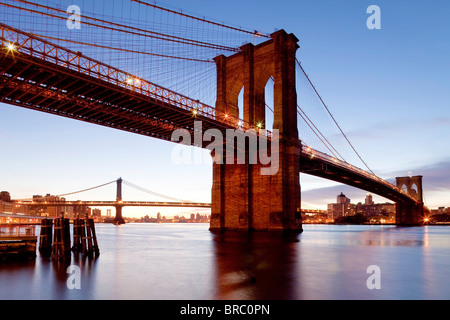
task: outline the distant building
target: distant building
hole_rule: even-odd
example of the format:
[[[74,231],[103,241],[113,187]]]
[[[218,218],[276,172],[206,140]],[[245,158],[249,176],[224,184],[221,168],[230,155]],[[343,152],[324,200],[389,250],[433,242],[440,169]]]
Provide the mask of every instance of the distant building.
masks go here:
[[[13,202],[11,199],[10,193],[6,191],[2,191],[1,193],[0,191],[0,213],[4,213],[19,214],[29,215],[30,213],[28,209],[28,206],[19,202]],[[9,221],[11,219],[3,217],[0,217],[0,223],[4,223]]]
[[[91,214],[91,208],[87,205],[82,204],[78,205],[67,206],[63,204],[67,201],[64,197],[57,196],[49,194],[44,195],[46,196],[36,195],[33,196],[33,202],[40,203],[40,206],[33,206],[29,213],[41,216],[55,217],[59,217],[63,212],[66,218],[84,217]],[[52,203],[57,202],[61,205],[48,205]]]
[[[337,197],[337,199],[336,203],[328,204],[327,207],[327,211],[328,219],[332,219],[333,220],[339,218],[337,217],[353,215],[355,214],[355,205],[350,203],[350,199],[348,198],[341,192]]]
[[[358,202],[356,205],[351,203],[349,198],[348,198],[342,193],[337,196],[337,203],[328,204],[327,209],[328,220],[335,220],[341,217],[352,216],[358,214],[363,215],[368,218],[368,221],[372,222],[391,223],[395,222],[395,203],[374,203],[373,199],[371,194],[367,194],[364,200],[364,203]]]
[[[2,191],[0,194],[0,213],[12,213],[13,211],[13,206],[9,192],[5,191]]]
[[[1,193],[0,191],[0,201],[8,202],[12,202],[11,201],[10,193],[6,191],[2,191]]]
[[[92,217],[101,217],[101,209],[95,208],[96,209],[92,209]]]
[[[33,210],[36,215],[54,217],[59,217],[61,213],[66,211],[66,210],[65,206],[59,205],[61,206],[49,206],[45,205],[48,203],[55,202],[65,202],[65,198],[48,194],[44,196],[38,195],[33,195],[33,202],[42,203],[42,205],[41,206],[33,207]]]
[[[369,192],[366,196],[365,201],[365,203],[364,203],[366,206],[371,205],[375,204],[374,203],[372,197],[372,196]]]
[[[372,195],[367,193],[364,204],[360,203],[356,204],[356,213],[360,213],[366,215],[367,217],[384,216],[391,216],[395,215],[395,204],[386,202],[387,203],[375,203],[372,199]]]

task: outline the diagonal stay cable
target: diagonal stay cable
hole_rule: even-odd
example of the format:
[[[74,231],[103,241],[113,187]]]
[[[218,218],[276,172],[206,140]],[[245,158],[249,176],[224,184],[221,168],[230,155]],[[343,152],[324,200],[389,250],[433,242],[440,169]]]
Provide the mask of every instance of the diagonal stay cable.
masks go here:
[[[306,114],[299,106],[297,106],[298,108],[297,112],[304,121],[315,135],[316,135],[325,146],[333,155],[336,158],[340,158],[341,161],[346,162],[344,158],[342,156],[333,146],[328,140],[316,126]]]
[[[309,83],[313,89],[317,96],[328,113],[344,137],[355,153],[362,162],[371,173],[375,175],[373,171],[370,169],[366,163],[361,157],[349,140],[335,119],[319,94],[313,84],[309,78],[298,60],[297,58],[296,61]]]
[[[335,158],[339,159],[339,156],[341,161],[346,162],[344,158],[342,156],[333,146],[312,121],[300,107],[301,106],[297,105],[297,112],[298,114],[308,126],[311,130],[332,154]],[[273,113],[273,111],[271,107],[266,103],[266,107]]]
[[[213,49],[223,50],[235,52],[239,50],[238,48],[234,48],[191,39],[184,38],[142,29],[131,26],[124,25],[109,21],[103,20],[85,15],[80,15],[80,18],[82,18],[105,24],[109,24],[111,26],[97,24],[92,22],[84,21],[83,24],[95,27],[106,29],[112,31],[116,31],[134,35],[152,38],[160,40],[169,41],[182,44],[198,46]],[[68,19],[64,16],[60,16],[41,11],[39,11],[10,4],[0,3],[0,5],[45,16],[64,20]],[[54,8],[23,0],[16,0],[16,1],[42,8],[55,11],[59,13],[66,14],[64,10]]]

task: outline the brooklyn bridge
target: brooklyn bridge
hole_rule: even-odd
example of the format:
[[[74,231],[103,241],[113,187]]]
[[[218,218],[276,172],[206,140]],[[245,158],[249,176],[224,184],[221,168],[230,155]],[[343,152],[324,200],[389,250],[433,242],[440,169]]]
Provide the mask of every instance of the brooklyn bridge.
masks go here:
[[[62,21],[63,26],[68,17],[65,10],[28,1],[11,1],[0,5],[11,12],[10,25],[7,19],[0,24],[0,102],[19,107],[112,128],[174,143],[187,143],[174,138],[174,132],[182,130],[190,135],[189,145],[210,150],[213,158],[211,204],[178,201],[154,203],[155,206],[211,207],[210,230],[279,230],[302,231],[300,174],[306,174],[338,182],[371,192],[396,203],[396,225],[422,225],[424,210],[422,176],[397,177],[394,185],[379,177],[367,166],[330,112],[297,58],[299,39],[293,34],[282,29],[269,34],[241,29],[217,23],[213,27],[230,32],[243,33],[256,41],[243,44],[225,45],[219,41],[217,34],[209,40],[195,38],[194,34],[182,36],[175,32],[170,34],[110,20],[81,14],[74,18],[81,17],[81,28],[101,30],[93,34],[99,41],[85,41],[81,38],[61,37],[57,29],[34,30],[32,25],[18,23],[12,18],[15,11],[50,21]],[[172,61],[174,66],[181,62],[214,67],[214,83],[205,83],[205,77],[198,77],[197,83],[181,75],[186,87],[199,86],[199,90],[170,89],[168,84],[160,85],[156,76],[164,67],[147,67],[147,78],[143,77],[139,68],[112,58],[127,53]],[[305,112],[298,84],[300,80],[314,94],[321,107],[328,114],[365,169],[346,161],[325,135],[321,133]],[[122,221],[122,206],[144,205],[137,202],[124,202],[121,193],[121,180],[117,182],[116,201],[93,201],[92,206],[115,206],[117,220]],[[134,5],[208,25],[214,22],[163,8],[147,2],[133,1]],[[324,145],[308,145],[300,134],[299,126],[307,126]],[[263,153],[270,156],[272,163],[267,163],[266,158],[250,149],[252,136],[267,142],[258,144],[258,148],[267,147]],[[159,45],[153,45],[154,51],[143,51],[134,36]],[[245,139],[218,139],[226,136],[227,129],[245,134]],[[228,148],[232,144],[233,155],[227,154],[227,162],[217,152],[222,147]],[[267,83],[273,84],[272,99],[267,99]],[[87,47],[98,55],[94,58],[85,53]],[[171,78],[177,78],[176,67],[171,66]],[[107,44],[103,42],[104,34],[113,34]],[[183,46],[176,53],[172,49],[174,44]],[[203,57],[191,53],[201,49]],[[138,73],[123,70],[124,65]],[[127,47],[119,46],[121,42],[128,43]],[[269,170],[275,165],[277,170]]]

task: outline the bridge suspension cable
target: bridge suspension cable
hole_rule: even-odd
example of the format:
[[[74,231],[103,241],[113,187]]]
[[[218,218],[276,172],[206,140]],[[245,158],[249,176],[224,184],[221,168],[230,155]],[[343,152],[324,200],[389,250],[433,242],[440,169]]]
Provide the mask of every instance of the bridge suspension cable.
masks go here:
[[[168,5],[146,1],[104,0],[95,1],[79,0],[76,5],[79,9],[78,13],[68,11],[68,3],[64,0],[41,1],[31,0],[10,0],[0,2],[4,10],[0,10],[0,20],[6,24],[40,38],[49,40],[68,49],[109,65],[124,70],[140,79],[145,79],[188,97],[193,97],[207,105],[214,105],[216,98],[216,68],[212,57],[238,52],[243,43],[260,43],[271,36],[248,28],[237,27],[189,14],[182,10],[164,8]],[[70,28],[70,24],[78,20],[78,27]]]
[[[62,197],[76,194],[92,190],[96,189],[109,185],[113,183],[116,183],[117,180],[114,180],[94,187],[92,187],[85,189],[67,193],[63,194],[56,195],[56,197]],[[28,198],[24,199],[16,199],[16,201],[30,201],[34,199],[32,198]]]
[[[320,96],[312,82],[306,73],[297,58],[296,60],[297,63],[307,80],[310,85],[320,101],[322,106],[323,106],[343,136],[354,152],[365,166],[371,173],[375,175],[374,173],[369,167],[356,150],[353,145],[349,140],[348,138],[341,128],[332,114],[329,109],[324,102],[321,96]]]
[[[200,18],[184,13],[181,10],[180,12],[166,8],[156,5],[156,1],[154,4],[147,2],[146,2],[139,0],[132,0],[130,1],[134,2],[155,8],[160,10],[179,15],[195,20],[206,23],[225,28],[232,30],[241,32],[253,35],[259,37],[271,38],[270,37],[270,35],[261,33],[261,32],[255,30],[255,31],[246,30],[244,29],[231,26],[205,19],[206,18]]]
[[[306,114],[299,106],[296,107],[298,108],[297,112],[300,116],[305,122],[308,126],[319,139],[332,154],[334,157],[339,158],[343,161],[346,162],[344,158],[341,155],[333,146],[329,141],[316,126]]]
[[[58,195],[56,196],[61,197],[76,194],[92,190],[103,187],[105,186],[116,182],[116,180],[115,180],[102,184],[101,185],[89,188],[77,191],[63,194]]]
[[[125,180],[122,180],[123,183],[133,188],[146,193],[163,198],[174,201],[179,202],[191,203],[192,201],[187,200],[183,200],[165,195],[152,191],[137,185]]]
[[[297,112],[298,114],[303,120],[310,129],[330,152],[335,158],[340,160],[344,162],[346,162],[344,158],[334,147],[324,135],[320,130],[308,116],[304,110],[298,105],[297,106]],[[268,110],[273,114],[273,110],[266,102],[265,105]],[[269,78],[273,81],[274,81],[273,75]],[[305,144],[303,140],[303,144]]]
[[[83,21],[83,24],[110,30],[146,37],[154,38],[158,40],[169,41],[208,48],[236,52],[240,49],[219,45],[213,44],[206,42],[181,37],[157,32],[153,31],[113,22],[84,15],[80,15],[81,18],[101,23],[107,25],[103,25],[91,22]],[[13,4],[0,3],[1,5],[42,15],[63,20],[67,20],[67,16],[60,16],[40,11],[35,10],[12,5]],[[14,0],[22,3],[57,12],[63,14],[67,14],[66,11],[59,9],[47,6],[24,0]]]

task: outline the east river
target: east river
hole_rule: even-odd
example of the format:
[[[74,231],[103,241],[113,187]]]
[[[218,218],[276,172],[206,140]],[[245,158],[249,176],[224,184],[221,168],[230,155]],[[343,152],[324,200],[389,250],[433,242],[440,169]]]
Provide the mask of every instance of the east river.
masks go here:
[[[0,262],[0,299],[100,299],[229,300],[279,299],[288,300],[311,299],[450,299],[450,226],[432,226],[403,228],[392,226],[342,225],[304,225],[304,233],[296,235],[287,235],[256,232],[251,234],[234,232],[212,233],[208,230],[209,224],[129,224],[118,226],[107,224],[96,224],[100,255],[97,259],[88,259],[75,255],[68,264],[61,264],[38,255],[34,262]]]

